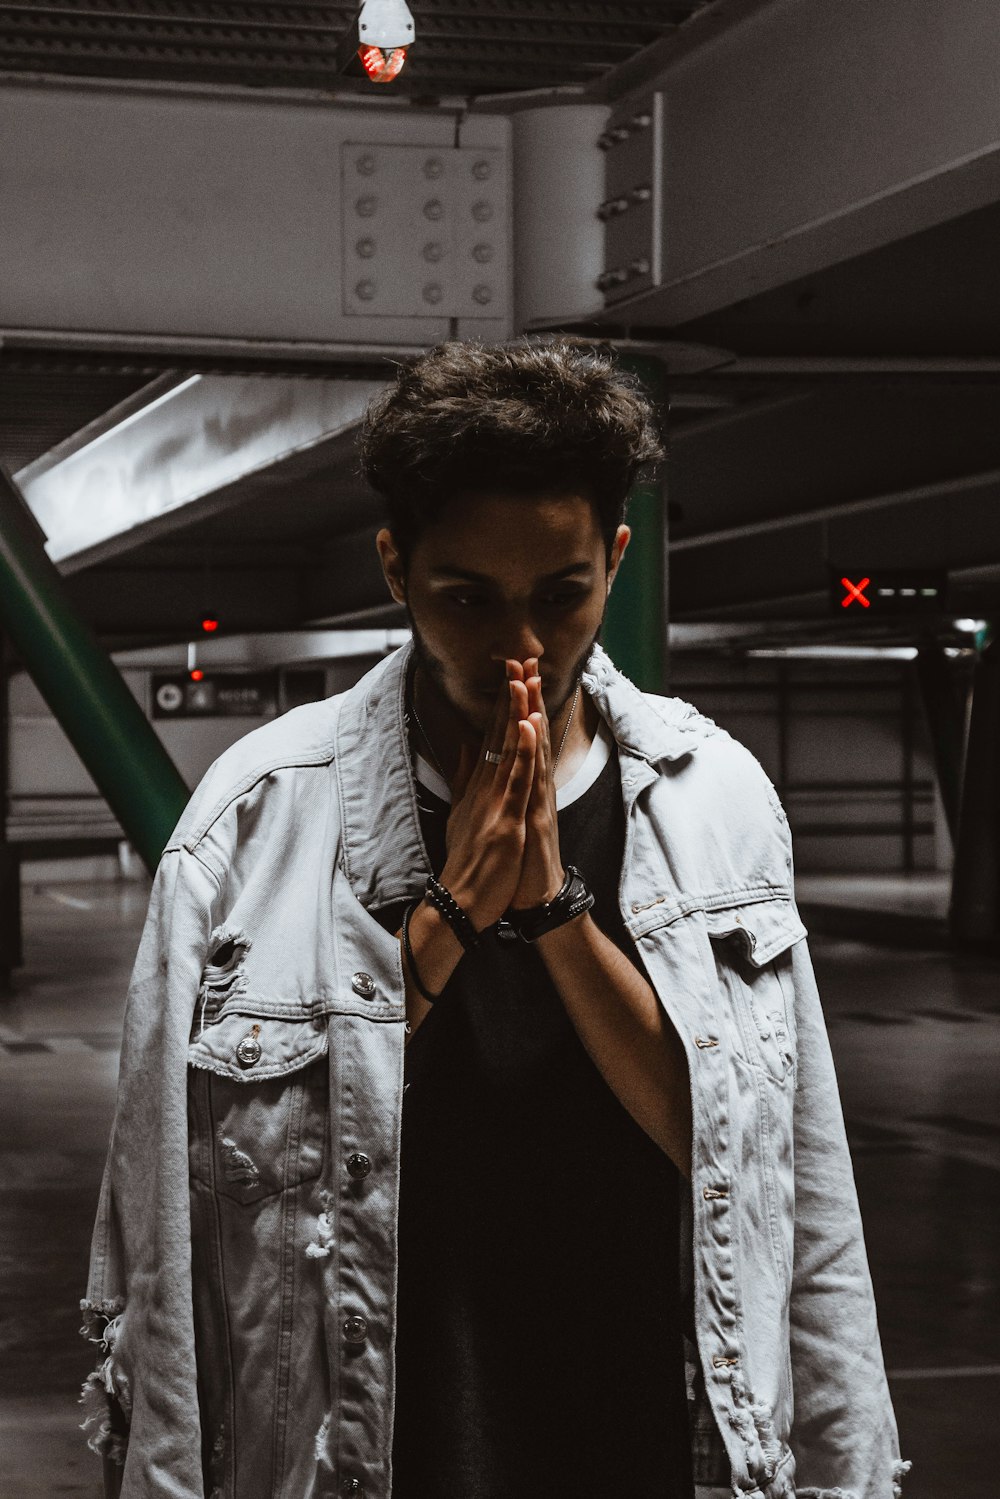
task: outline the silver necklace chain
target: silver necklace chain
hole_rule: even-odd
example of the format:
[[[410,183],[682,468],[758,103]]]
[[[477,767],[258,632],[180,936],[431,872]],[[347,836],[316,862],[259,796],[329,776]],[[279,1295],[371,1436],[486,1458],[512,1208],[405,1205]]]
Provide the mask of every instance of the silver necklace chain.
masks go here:
[[[415,719],[431,755],[435,768],[447,785],[447,779],[438,761],[426,731],[423,726],[416,709],[415,698],[415,672],[410,697],[410,703]],[[553,767],[554,774],[558,764],[575,711],[580,690],[580,683],[578,682],[570,714],[567,720]]]

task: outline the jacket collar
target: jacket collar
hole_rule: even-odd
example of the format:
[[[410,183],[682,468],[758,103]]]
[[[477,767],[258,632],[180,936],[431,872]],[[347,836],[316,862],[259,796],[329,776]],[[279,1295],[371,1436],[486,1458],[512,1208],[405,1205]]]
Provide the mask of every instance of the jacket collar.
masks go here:
[[[343,695],[337,723],[335,767],[339,782],[342,823],[342,867],[358,899],[369,910],[419,895],[431,866],[421,833],[405,720],[405,683],[414,647],[412,639],[380,662]],[[602,646],[596,641],[580,680],[610,728],[620,751],[653,767],[660,761],[673,761],[694,751],[705,737],[718,732],[715,724],[682,699],[645,694],[616,667]]]
[[[719,731],[716,725],[683,699],[643,693],[614,663],[601,645],[596,641],[581,678],[584,689],[590,694],[602,716],[607,721],[619,748],[654,767],[661,760],[673,761],[693,751],[703,739]]]

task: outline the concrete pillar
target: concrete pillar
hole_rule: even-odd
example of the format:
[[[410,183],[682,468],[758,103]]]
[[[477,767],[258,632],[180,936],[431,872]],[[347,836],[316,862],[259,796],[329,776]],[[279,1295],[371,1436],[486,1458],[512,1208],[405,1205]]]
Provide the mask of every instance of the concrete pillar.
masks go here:
[[[975,669],[949,916],[950,931],[957,944],[986,944],[992,947],[1000,942],[1000,638],[994,638],[982,650]]]
[[[935,764],[937,783],[954,847],[958,831],[965,730],[964,705],[960,699],[951,664],[942,647],[934,638],[921,639],[914,664]]]

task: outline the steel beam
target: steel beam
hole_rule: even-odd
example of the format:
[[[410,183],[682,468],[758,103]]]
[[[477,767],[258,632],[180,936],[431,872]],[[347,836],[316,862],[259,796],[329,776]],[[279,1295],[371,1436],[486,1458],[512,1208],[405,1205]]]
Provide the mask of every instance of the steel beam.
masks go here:
[[[457,120],[455,110],[406,108],[403,100],[384,101],[367,81],[364,105],[318,97],[314,103],[268,94],[109,87],[78,79],[44,83],[21,79],[0,89],[0,193],[17,211],[0,215],[0,326],[142,336],[175,335],[215,340],[221,329],[245,339],[287,344],[428,345],[456,336],[502,338],[509,332],[509,265],[505,256],[510,194],[498,169],[491,181],[493,301],[480,312],[454,317],[421,294],[424,266],[417,222],[400,224],[399,193],[388,187],[362,195],[374,199],[376,260],[408,234],[414,237],[411,271],[416,285],[405,316],[352,310],[347,295],[360,275],[352,213],[364,178],[341,168],[341,146],[350,143],[451,151],[455,146],[493,149],[504,163],[510,122],[494,115]]]
[[[661,285],[605,309],[602,320],[675,326],[1000,200],[1000,95],[996,87],[996,60],[1000,47],[1000,11],[993,0],[882,0],[875,6],[868,0],[773,0],[720,13],[721,33],[682,57],[662,43],[663,68],[653,77],[644,69],[640,86],[662,91],[664,100],[663,265]],[[715,5],[690,32],[711,35]]]
[[[48,535],[48,554],[68,572],[104,559],[239,500],[238,482],[356,427],[370,398],[382,390],[386,381],[345,379],[333,381],[262,376],[193,376],[174,384],[167,379],[150,402],[137,410],[130,401],[19,472],[15,479],[30,508]]]
[[[1000,469],[992,469],[976,474],[968,474],[906,489],[769,517],[679,539],[670,544],[671,552],[691,551],[735,541],[745,541],[752,537],[780,532],[825,521],[843,521],[853,516],[902,505],[912,505],[930,500],[948,501],[979,490],[1000,488]]]
[[[71,609],[62,580],[14,482],[0,468],[0,629],[6,632],[29,673],[151,874],[156,868],[160,854],[189,797],[189,791],[135,698],[95,637]]]

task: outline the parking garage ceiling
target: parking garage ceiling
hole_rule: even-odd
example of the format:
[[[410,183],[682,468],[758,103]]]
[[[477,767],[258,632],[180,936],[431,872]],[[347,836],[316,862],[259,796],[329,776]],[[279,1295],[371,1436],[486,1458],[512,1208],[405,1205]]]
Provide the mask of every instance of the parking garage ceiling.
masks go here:
[[[583,336],[717,350],[718,360],[669,375],[671,615],[675,621],[789,621],[790,635],[829,633],[828,604],[816,558],[848,556],[950,567],[954,612],[979,616],[995,610],[1000,584],[1000,452],[994,401],[1000,370],[995,335],[1000,309],[994,266],[1000,208],[993,203],[690,320],[659,328],[638,309],[625,329],[608,321],[562,329]],[[178,526],[66,576],[81,611],[111,645],[183,638],[207,597],[217,601],[231,629],[291,629],[309,623],[404,625],[402,612],[387,599],[374,548],[375,506],[357,471],[351,436],[344,434],[253,475]],[[318,90],[328,95],[373,89],[331,72],[336,43],[357,11],[357,4],[314,6],[260,0],[18,0],[0,5],[0,72],[217,86]],[[516,95],[549,88],[608,98],[665,46],[685,48],[701,24],[720,26],[728,0],[604,4],[506,0],[456,5],[420,0],[419,41],[403,74],[378,97],[425,104],[482,94],[516,108]],[[260,374],[262,362],[251,355],[190,358],[112,349],[21,348],[9,340],[0,347],[0,461],[13,473],[159,379],[202,373]],[[269,374],[334,379],[388,378],[385,364],[326,366],[267,356]],[[872,365],[894,360],[906,368],[891,374]]]
[[[344,92],[371,90],[363,79],[337,78],[336,47],[358,13],[356,3],[293,3],[289,0],[6,0],[0,8],[0,70],[134,80],[150,80]],[[554,87],[590,86],[652,44],[671,36],[694,15],[708,8],[710,0],[629,0],[613,4],[574,0],[421,0],[417,38],[400,78],[381,86],[385,97],[480,96]]]

